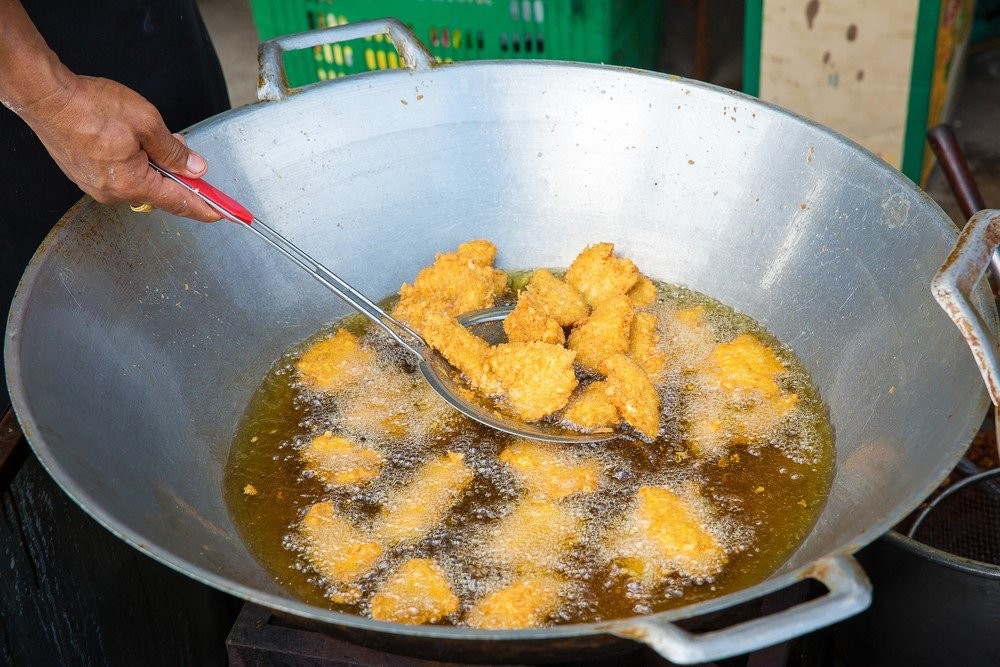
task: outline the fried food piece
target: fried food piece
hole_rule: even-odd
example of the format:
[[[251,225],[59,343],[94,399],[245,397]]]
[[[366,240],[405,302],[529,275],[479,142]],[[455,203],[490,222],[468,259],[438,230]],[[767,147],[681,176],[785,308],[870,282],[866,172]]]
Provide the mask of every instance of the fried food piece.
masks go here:
[[[576,362],[591,372],[601,372],[601,364],[611,356],[628,352],[630,343],[630,335],[634,312],[632,301],[622,294],[607,298],[594,308],[590,316],[571,331],[567,344],[568,348],[577,352]]]
[[[459,258],[470,261],[481,267],[493,267],[494,262],[497,249],[495,245],[487,240],[480,239],[463,243],[456,249],[456,254]]]
[[[762,343],[753,334],[742,334],[730,342],[716,345],[702,364],[707,381],[698,386],[689,400],[686,411],[687,437],[692,450],[698,455],[716,457],[723,455],[730,445],[742,445],[767,439],[796,406],[799,397],[794,393],[782,392],[775,378],[786,370],[772,349]]]
[[[454,593],[443,570],[432,559],[414,558],[405,562],[399,568],[372,597],[370,611],[372,619],[409,624],[421,624],[435,622],[458,611],[460,604],[459,598]]]
[[[423,297],[414,291],[408,298],[400,298],[394,308],[391,314],[395,319],[409,326],[415,331],[426,338],[426,319],[432,315],[448,315],[446,306],[436,300]]]
[[[502,389],[488,363],[492,351],[490,345],[464,327],[452,316],[441,313],[429,313],[424,320],[423,336],[426,342],[439,352],[451,365],[458,369],[473,388],[486,395],[491,396],[499,395]]]
[[[752,334],[747,333],[737,337],[730,342],[718,344],[710,355],[709,372],[723,390],[730,393],[745,390],[756,390],[767,397],[777,396],[781,391],[774,378],[786,370],[772,349],[763,344]]]
[[[705,309],[703,305],[699,305],[681,310],[675,312],[674,316],[677,321],[690,328],[695,329],[705,328],[706,324],[705,317]]]
[[[513,509],[492,528],[484,551],[488,558],[495,563],[519,572],[523,572],[540,568],[551,569],[555,567],[562,555],[568,551],[583,532],[584,522],[574,509],[552,500],[524,498]]]
[[[609,397],[623,419],[645,437],[652,439],[658,435],[660,428],[660,403],[657,391],[646,373],[633,361],[622,353],[606,360],[602,366],[602,370],[606,375]]]
[[[343,437],[335,436],[328,431],[313,439],[310,443],[300,454],[307,470],[311,470],[323,483],[331,485],[363,485],[378,476],[385,461],[384,457],[378,452],[364,447]]]
[[[509,342],[513,343],[530,342],[543,342],[558,345],[562,345],[565,341],[565,335],[562,327],[557,320],[547,314],[543,307],[537,302],[537,298],[529,292],[522,292],[514,308],[503,322],[503,327]]]
[[[337,392],[356,382],[369,371],[375,357],[372,351],[362,346],[357,336],[344,329],[339,329],[334,335],[315,344],[305,352],[296,364],[300,379],[311,389],[324,392]]]
[[[441,312],[455,316],[469,311],[492,306],[498,296],[507,291],[507,274],[492,267],[492,257],[495,253],[495,247],[487,241],[472,241],[460,246],[459,251],[454,253],[439,253],[432,265],[421,270],[417,275],[412,285],[404,284],[400,290],[400,299],[393,313],[399,319],[419,330],[423,328],[423,319],[428,313]]]
[[[728,560],[726,552],[715,536],[704,527],[708,510],[703,499],[689,488],[686,498],[664,487],[643,486],[639,489],[631,511],[624,523],[610,532],[605,542],[615,561],[629,576],[652,586],[675,574],[690,577],[707,577],[718,573]]]
[[[375,524],[374,532],[381,540],[390,545],[413,543],[420,540],[441,523],[449,511],[458,501],[474,477],[473,471],[464,463],[462,454],[448,451],[444,456],[424,463],[407,483],[389,498]]]
[[[424,438],[457,425],[460,421],[459,414],[430,387],[421,375],[406,373],[394,367],[379,367],[366,382],[354,385],[337,396],[337,423],[342,429],[359,436],[376,436],[386,440],[396,441],[405,437]]]
[[[717,387],[706,387],[694,393],[685,410],[686,440],[690,448],[696,455],[708,458],[718,458],[724,455],[731,445],[745,445],[757,442],[765,442],[773,438],[787,416],[791,414],[798,402],[797,393],[780,393],[775,396],[764,396],[760,394],[743,395],[736,398]]]
[[[332,586],[329,596],[334,602],[347,603],[355,601],[360,597],[361,591],[356,582],[374,567],[383,551],[382,546],[336,513],[331,502],[320,502],[311,506],[305,515],[298,529],[304,544],[304,555],[316,570]]]
[[[524,574],[505,587],[491,591],[478,600],[475,605],[465,616],[465,623],[471,627],[489,629],[509,629],[528,628],[541,626],[549,615],[557,609],[561,600],[560,595],[565,583],[561,578],[554,574],[542,572]]]
[[[627,294],[639,279],[639,271],[632,261],[626,258],[619,258],[613,254],[613,243],[600,243],[586,247],[573,262],[567,271],[565,278],[566,282],[580,292],[591,307],[595,307],[610,297]]]
[[[519,296],[517,304],[504,323],[504,328],[510,342],[529,342],[538,341],[562,345],[566,341],[562,328],[578,324],[588,317],[590,310],[582,295],[575,289],[556,277],[549,270],[541,269],[533,273],[530,281]]]
[[[499,460],[512,468],[515,475],[531,496],[536,498],[557,500],[578,493],[589,493],[597,490],[600,476],[600,467],[597,460],[590,457],[576,455],[566,447],[555,443],[542,443],[519,438],[515,443],[504,449],[499,456]]]
[[[633,287],[629,290],[627,294],[637,308],[644,308],[653,304],[658,296],[658,291],[655,283],[647,277],[641,274]]]
[[[669,350],[668,359],[671,367],[683,372],[690,372],[700,367],[715,345],[711,331],[706,321],[704,306],[700,305],[694,307],[676,311],[668,311],[663,314],[664,334],[664,348]]]
[[[629,355],[652,379],[660,374],[666,364],[666,354],[659,348],[658,320],[657,316],[651,313],[636,313],[631,326],[629,349]]]
[[[573,390],[578,384],[573,367],[575,353],[560,346],[539,342],[502,344],[491,348],[487,363],[488,369],[499,383],[503,397],[517,416],[526,421],[535,421],[556,412],[566,405]]]
[[[595,381],[573,395],[563,414],[564,419],[582,428],[594,431],[606,430],[615,425],[621,420],[617,409],[610,399],[608,383],[604,381]]]
[[[562,327],[571,327],[583,321],[590,313],[590,309],[582,294],[573,287],[553,275],[549,270],[539,269],[534,272],[524,294],[530,294],[538,307],[555,320]]]

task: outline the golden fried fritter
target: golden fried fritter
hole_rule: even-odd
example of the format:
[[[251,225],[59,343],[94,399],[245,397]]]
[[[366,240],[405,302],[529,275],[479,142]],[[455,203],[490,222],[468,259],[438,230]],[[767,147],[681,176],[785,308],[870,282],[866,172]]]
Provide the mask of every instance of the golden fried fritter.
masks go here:
[[[517,571],[534,570],[538,568],[552,569],[583,533],[584,522],[572,507],[561,504],[556,501],[527,498],[522,500],[492,528],[484,552],[490,561]]]
[[[487,362],[488,369],[499,383],[503,397],[517,416],[526,421],[535,421],[556,412],[565,406],[578,383],[573,367],[575,353],[560,346],[539,342],[502,344],[491,348]]]
[[[600,476],[600,467],[598,461],[592,457],[580,456],[563,445],[519,439],[503,450],[498,459],[512,468],[517,478],[531,496],[536,498],[557,500],[578,493],[589,493],[597,490]]]
[[[676,311],[668,311],[663,314],[664,334],[664,349],[669,350],[668,360],[671,367],[681,371],[689,372],[702,365],[704,361],[715,345],[711,330],[706,321],[704,306],[699,305],[694,307]]]
[[[536,304],[562,327],[571,327],[581,322],[590,314],[590,309],[582,294],[573,287],[553,275],[549,270],[539,269],[534,272],[524,292],[533,296]]]
[[[664,368],[666,361],[666,354],[659,348],[658,320],[657,316],[651,313],[636,313],[632,323],[630,338],[629,355],[652,379],[659,375]]]
[[[400,290],[400,299],[393,313],[396,317],[420,331],[423,325],[423,319],[428,313],[441,312],[455,316],[469,311],[492,306],[497,298],[507,290],[507,274],[492,267],[492,258],[496,249],[487,241],[473,241],[462,245],[456,253],[439,253],[432,265],[421,270],[412,285],[404,284]]]
[[[627,294],[637,308],[644,308],[653,304],[658,296],[658,291],[655,284],[650,279],[641,274],[634,286],[629,290]]]
[[[549,615],[557,609],[561,601],[560,594],[565,584],[564,580],[555,574],[543,572],[525,574],[504,587],[491,591],[478,600],[475,605],[465,616],[465,623],[472,627],[488,629],[509,629],[528,628],[541,626]]]
[[[710,355],[710,363],[708,371],[715,379],[724,391],[757,390],[769,398],[778,395],[781,391],[774,378],[785,371],[784,366],[772,350],[748,332],[737,337],[730,342],[717,345]]]
[[[668,488],[645,486],[639,489],[632,510],[623,524],[610,532],[604,541],[615,563],[631,577],[638,579],[649,585],[654,585],[674,574],[691,577],[707,577],[718,573],[727,561],[726,551],[716,538],[704,526],[707,509],[703,507],[706,502],[689,489],[684,498]]]
[[[701,365],[707,380],[694,387],[686,402],[685,417],[687,441],[692,450],[700,456],[718,457],[724,454],[730,445],[741,445],[769,439],[798,403],[798,396],[794,393],[782,391],[775,378],[786,370],[774,351],[751,334],[742,334],[730,342],[716,345]]]
[[[387,365],[378,367],[364,383],[358,383],[337,395],[337,425],[348,432],[361,436],[374,436],[387,440],[398,440],[405,437],[425,438],[460,423],[459,414],[427,384],[421,375],[415,373],[411,374]]]
[[[697,455],[705,458],[716,459],[726,454],[731,445],[743,445],[774,440],[786,417],[791,414],[798,402],[797,394],[784,392],[773,396],[765,396],[759,393],[743,393],[738,399],[716,386],[700,387],[693,391],[685,406],[684,432],[687,445]]]
[[[296,364],[300,379],[311,389],[324,392],[337,392],[356,382],[369,371],[375,357],[374,353],[361,345],[357,336],[344,329],[339,329],[334,335],[315,344],[305,352]]]
[[[429,313],[424,320],[423,336],[426,342],[440,353],[449,363],[460,371],[472,387],[481,393],[491,396],[499,395],[502,389],[488,363],[492,352],[490,345],[464,327],[452,316],[441,313]]]
[[[431,315],[447,315],[446,307],[436,300],[424,297],[413,292],[409,298],[400,298],[391,313],[395,319],[407,325],[421,335],[425,335],[426,319]]]
[[[595,381],[573,394],[567,407],[563,414],[564,419],[580,427],[593,431],[607,430],[615,425],[621,420],[617,409],[610,399],[608,383],[604,381]]]
[[[623,354],[619,354],[606,360],[602,366],[608,386],[609,397],[623,419],[646,438],[654,439],[660,432],[660,403],[657,391],[646,373],[633,361]]]
[[[363,485],[378,476],[385,461],[384,457],[378,452],[360,445],[345,438],[336,436],[328,431],[313,439],[307,447],[300,452],[306,468],[314,473],[316,477],[326,484],[333,485]]]
[[[697,329],[706,327],[705,314],[705,309],[703,305],[698,305],[685,309],[675,311],[674,318],[678,321],[690,328]]]
[[[372,619],[409,624],[421,624],[435,622],[458,611],[460,604],[459,599],[452,590],[444,571],[432,559],[414,558],[403,563],[399,568],[372,597],[370,610]]]
[[[345,519],[337,515],[331,502],[319,502],[310,507],[299,526],[299,532],[304,542],[304,555],[320,575],[325,578],[331,587],[330,598],[336,602],[347,603],[355,601],[362,593],[355,582],[372,569],[383,551],[383,547]]]
[[[484,267],[491,267],[493,266],[497,249],[495,245],[487,240],[480,239],[466,242],[457,247],[456,254],[460,258],[470,261],[479,266]]]
[[[591,307],[595,307],[611,296],[626,295],[639,279],[639,271],[630,259],[617,257],[613,253],[614,246],[610,243],[600,243],[588,247],[573,261],[566,273],[565,281],[580,292]]]
[[[514,308],[503,322],[503,327],[509,342],[513,343],[532,342],[543,342],[558,345],[562,345],[565,341],[565,334],[558,321],[546,313],[538,302],[536,297],[528,292],[522,292]]]
[[[423,464],[403,487],[396,490],[387,501],[375,523],[374,534],[389,545],[412,543],[420,540],[441,523],[449,511],[459,500],[474,477],[473,471],[464,463],[462,453],[448,452],[442,457],[433,459]]]
[[[634,316],[634,310],[631,300],[622,294],[607,298],[594,308],[590,316],[571,331],[567,344],[568,348],[577,352],[576,362],[589,371],[599,373],[603,362],[609,357],[628,352],[629,348],[631,327]]]
[[[746,426],[731,415],[726,414],[727,406],[723,396],[718,392],[696,395],[693,400],[689,400],[685,411],[684,428],[685,444],[696,457],[714,460],[723,457],[732,445],[745,444],[749,441],[745,436]]]

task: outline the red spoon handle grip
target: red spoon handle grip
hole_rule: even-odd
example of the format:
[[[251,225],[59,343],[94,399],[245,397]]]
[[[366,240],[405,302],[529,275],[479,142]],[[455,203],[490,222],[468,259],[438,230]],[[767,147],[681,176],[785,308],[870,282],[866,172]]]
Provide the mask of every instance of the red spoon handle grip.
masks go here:
[[[171,175],[215,208],[220,209],[219,213],[228,213],[232,217],[239,221],[249,225],[253,223],[254,215],[245,207],[236,200],[202,179],[192,178],[176,174]]]
[[[236,200],[209,183],[202,179],[188,177],[171,172],[151,162],[150,166],[167,178],[171,179],[180,184],[202,199],[218,212],[228,219],[250,225],[254,222],[255,216],[245,207]]]

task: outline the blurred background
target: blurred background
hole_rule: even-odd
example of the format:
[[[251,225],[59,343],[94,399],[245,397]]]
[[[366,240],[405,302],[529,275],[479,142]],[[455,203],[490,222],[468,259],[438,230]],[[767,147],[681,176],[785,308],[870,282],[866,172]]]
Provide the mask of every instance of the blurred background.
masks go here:
[[[1000,41],[1000,0],[895,0],[890,3],[805,0],[422,0],[200,0],[200,4],[223,65],[234,107],[255,101],[257,42],[280,35],[384,16],[394,16],[408,24],[442,62],[482,59],[556,59],[623,65],[691,77],[750,94],[785,107],[842,132],[931,190],[941,185],[931,178],[934,161],[924,137],[927,129],[946,120],[954,121],[973,161],[980,162],[991,147],[1000,93],[997,52]],[[365,71],[400,67],[400,60],[388,40],[371,39],[288,54],[286,64],[290,84],[297,86]],[[972,111],[988,114],[970,123]],[[980,184],[992,192],[992,182]]]

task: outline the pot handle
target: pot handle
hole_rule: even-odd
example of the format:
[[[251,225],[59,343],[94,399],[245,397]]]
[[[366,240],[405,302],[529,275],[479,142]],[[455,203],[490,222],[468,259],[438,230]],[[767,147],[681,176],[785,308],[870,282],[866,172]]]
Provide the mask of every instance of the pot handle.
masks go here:
[[[987,320],[972,303],[971,294],[985,274],[1000,243],[1000,210],[985,209],[975,214],[963,229],[953,250],[932,281],[932,290],[935,298],[959,328],[970,347],[981,372],[994,405],[1000,405],[1000,365],[998,361],[996,340],[991,336]]]
[[[704,633],[689,632],[670,622],[658,621],[654,617],[638,620],[622,628],[614,629],[611,633],[645,643],[662,656],[675,663],[690,664],[709,662],[748,653],[783,642],[845,619],[866,609],[871,601],[871,585],[857,561],[852,556],[838,556],[820,559],[807,575],[823,583],[829,589],[825,595],[773,614],[725,628]]]
[[[406,67],[417,71],[428,70],[436,64],[436,59],[410,29],[397,19],[384,18],[347,24],[274,38],[260,44],[258,50],[259,74],[257,95],[260,101],[279,101],[285,99],[296,90],[289,86],[284,66],[284,52],[305,49],[383,34],[387,35],[395,47]]]

